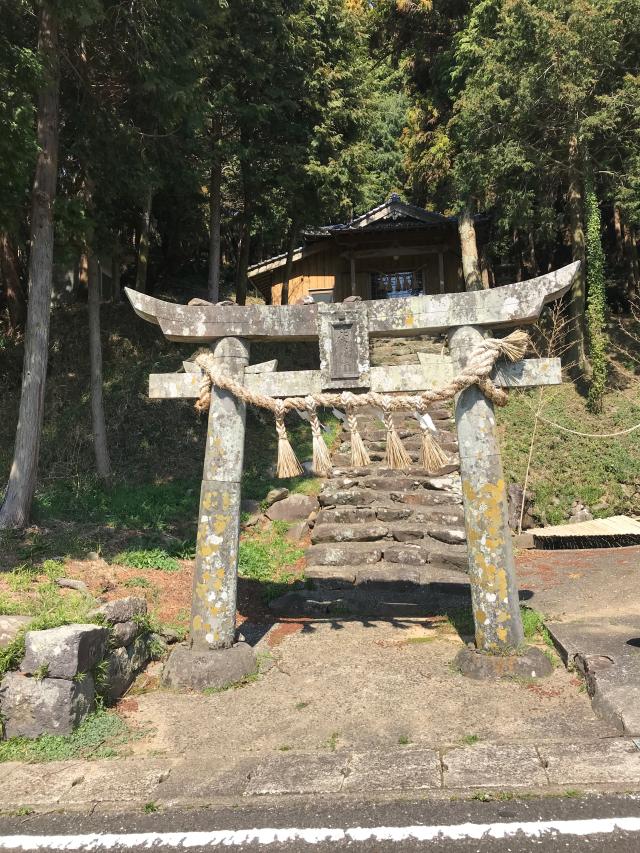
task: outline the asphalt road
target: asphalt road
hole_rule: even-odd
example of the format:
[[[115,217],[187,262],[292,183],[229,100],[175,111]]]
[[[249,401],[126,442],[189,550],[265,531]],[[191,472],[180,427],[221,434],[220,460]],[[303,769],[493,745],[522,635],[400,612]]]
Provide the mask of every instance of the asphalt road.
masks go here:
[[[233,807],[188,811],[160,811],[149,814],[59,814],[0,817],[0,850],[114,850],[188,850],[198,853],[218,849],[285,851],[312,851],[322,853],[345,850],[373,852],[435,850],[451,853],[522,853],[526,851],[606,851],[610,853],[640,853],[640,795],[606,796],[529,799],[494,802],[415,800],[359,803],[340,799],[305,801],[254,802]],[[272,830],[279,830],[288,840],[280,841]],[[617,820],[624,826],[623,830],[614,828]]]

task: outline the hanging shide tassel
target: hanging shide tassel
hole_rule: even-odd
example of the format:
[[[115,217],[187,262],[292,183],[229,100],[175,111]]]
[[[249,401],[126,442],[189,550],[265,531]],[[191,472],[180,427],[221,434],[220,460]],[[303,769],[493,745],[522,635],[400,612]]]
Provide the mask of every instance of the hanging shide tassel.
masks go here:
[[[436,472],[449,463],[449,457],[439,444],[434,435],[435,428],[432,420],[424,408],[419,408],[415,413],[421,430],[422,438],[420,456],[420,466],[425,469],[430,473]]]
[[[384,424],[387,431],[386,442],[386,449],[385,462],[389,468],[402,470],[410,467],[412,463],[411,459],[403,445],[401,440],[396,431],[391,412],[384,409],[383,414]]]
[[[351,463],[352,467],[367,467],[370,463],[370,458],[365,445],[359,432],[357,418],[353,407],[347,407],[346,411],[347,419],[347,423],[350,433],[351,459]]]
[[[275,410],[276,424],[276,429],[278,437],[277,477],[282,478],[289,478],[297,476],[303,473],[303,469],[296,457],[289,441],[284,420],[285,412],[283,404],[279,401]]]
[[[449,463],[449,457],[441,447],[428,428],[422,428],[422,439],[420,457],[420,466],[431,473],[438,471]]]
[[[313,472],[319,476],[326,476],[332,471],[332,465],[330,455],[322,434],[322,428],[317,413],[316,404],[312,397],[307,397],[305,400],[313,437],[313,451],[312,462]]]

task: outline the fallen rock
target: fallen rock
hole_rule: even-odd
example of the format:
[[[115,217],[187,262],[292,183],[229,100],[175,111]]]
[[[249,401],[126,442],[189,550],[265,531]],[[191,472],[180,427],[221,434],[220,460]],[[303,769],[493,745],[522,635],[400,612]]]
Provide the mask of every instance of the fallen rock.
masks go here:
[[[80,724],[93,709],[95,696],[95,685],[92,677],[89,673],[80,681],[52,678],[37,679],[15,672],[9,672],[0,685],[0,703],[4,720],[6,738],[19,737],[35,738],[43,734],[60,735],[68,735]]]
[[[0,615],[0,649],[5,648],[15,639],[22,628],[26,626],[32,621],[32,617],[19,615]]]
[[[289,496],[289,489],[282,487],[278,488],[274,488],[269,491],[266,497],[265,502],[268,507],[270,507],[277,502],[281,501],[285,499]]]
[[[285,533],[285,539],[294,543],[299,543],[306,535],[309,529],[307,521],[301,521],[293,524],[289,527]]]
[[[255,514],[260,512],[260,502],[256,500],[247,499],[243,499],[240,504],[240,508],[241,512],[251,515]]]
[[[269,519],[273,521],[279,520],[284,521],[289,521],[306,520],[311,512],[318,508],[318,503],[315,497],[299,494],[294,494],[276,502],[267,509],[266,514]]]
[[[145,598],[138,596],[130,596],[125,598],[119,599],[105,603],[92,612],[90,616],[101,616],[108,623],[112,625],[119,623],[133,621],[134,617],[146,615],[147,611],[147,603]]]
[[[56,584],[61,588],[67,588],[75,590],[85,594],[89,594],[89,589],[83,581],[75,579],[65,578],[56,578]]]
[[[109,638],[108,629],[91,624],[74,624],[41,631],[28,631],[25,636],[25,655],[20,666],[21,672],[32,675],[43,671],[49,678],[60,679],[71,679],[79,673],[85,673],[92,669],[103,657]]]
[[[510,484],[508,487],[508,521],[509,527],[513,530],[518,530],[520,525],[520,518],[522,510],[523,501],[524,499],[524,511],[522,517],[522,529],[525,530],[535,526],[535,521],[531,512],[533,504],[533,496],[531,492],[527,491],[525,495],[523,486],[519,484]]]

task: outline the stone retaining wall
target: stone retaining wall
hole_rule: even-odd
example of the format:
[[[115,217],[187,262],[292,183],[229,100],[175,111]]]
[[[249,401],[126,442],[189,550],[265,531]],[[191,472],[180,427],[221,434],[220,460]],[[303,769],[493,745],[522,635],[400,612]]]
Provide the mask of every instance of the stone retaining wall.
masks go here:
[[[34,738],[43,734],[68,735],[94,710],[98,695],[109,705],[124,694],[147,663],[162,654],[164,639],[150,632],[146,621],[147,604],[144,598],[129,597],[104,604],[90,614],[96,623],[68,625],[41,631],[27,631],[25,635],[25,653],[18,670],[7,673],[0,684],[0,712],[5,738],[18,737]]]

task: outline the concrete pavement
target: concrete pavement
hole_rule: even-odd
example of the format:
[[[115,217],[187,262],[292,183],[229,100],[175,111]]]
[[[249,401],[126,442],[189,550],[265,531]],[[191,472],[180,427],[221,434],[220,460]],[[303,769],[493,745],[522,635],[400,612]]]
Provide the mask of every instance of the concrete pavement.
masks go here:
[[[235,760],[218,764],[210,757],[192,754],[178,758],[146,757],[89,761],[52,762],[40,765],[5,764],[0,782],[0,804],[3,813],[27,809],[42,811],[69,810],[87,813],[116,810],[140,813],[150,802],[154,808],[193,808],[265,800],[276,802],[326,795],[344,799],[363,797],[374,799],[414,796],[437,799],[480,796],[489,798],[527,793],[556,794],[574,790],[593,791],[621,791],[640,790],[640,743],[626,737],[588,742],[507,744],[486,743],[428,748],[411,747],[361,752],[342,750],[325,753],[283,753],[238,756]]]

